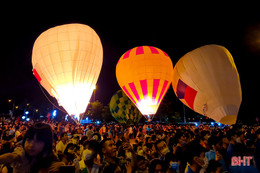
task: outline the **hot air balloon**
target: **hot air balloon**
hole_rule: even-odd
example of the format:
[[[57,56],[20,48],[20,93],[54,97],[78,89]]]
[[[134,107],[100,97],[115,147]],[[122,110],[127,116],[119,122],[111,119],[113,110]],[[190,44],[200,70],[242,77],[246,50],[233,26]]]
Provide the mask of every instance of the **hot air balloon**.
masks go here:
[[[196,49],[184,55],[176,64],[174,68],[174,73],[172,85],[176,95],[183,103],[194,111],[213,119],[223,124],[230,125],[236,123],[237,116],[242,99],[242,94],[239,76],[237,69],[232,56],[228,50],[225,47],[217,45],[207,45]]]
[[[131,100],[126,96],[122,90],[120,90],[116,92],[112,97],[109,104],[111,114],[119,123],[126,124],[134,124],[139,122],[142,115]]]
[[[150,120],[156,112],[170,85],[172,81],[173,75],[173,67],[172,62],[170,58],[165,52],[158,48],[150,46],[139,46],[131,49],[122,55],[117,64],[116,69],[116,74],[117,80],[119,84],[122,89],[126,94],[133,102],[144,116]]]
[[[76,115],[79,120],[79,115],[85,111],[94,89],[101,70],[103,59],[103,51],[100,39],[96,32],[88,26],[83,24],[66,24],[51,28],[42,33],[36,40],[33,47],[32,58],[33,73],[41,85],[47,90],[49,94],[57,99],[59,104],[71,115]]]

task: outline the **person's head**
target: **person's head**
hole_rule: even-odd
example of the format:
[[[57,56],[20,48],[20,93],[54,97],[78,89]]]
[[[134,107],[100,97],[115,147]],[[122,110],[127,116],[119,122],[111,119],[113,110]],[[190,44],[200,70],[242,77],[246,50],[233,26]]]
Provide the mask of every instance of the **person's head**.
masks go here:
[[[222,137],[222,143],[226,145],[230,144],[229,143],[229,140],[227,136],[225,135],[223,136]]]
[[[208,140],[208,143],[211,149],[216,150],[218,151],[222,149],[222,138],[220,137],[215,136],[211,136]]]
[[[159,140],[155,143],[155,147],[158,153],[159,154],[164,157],[169,151],[170,153],[170,151],[165,141],[163,140]]]
[[[210,132],[206,130],[205,130],[201,132],[201,140],[204,140],[202,141],[207,140],[208,140],[210,136]]]
[[[176,133],[173,139],[173,143],[176,144],[178,143],[182,146],[186,144],[187,143],[186,138],[186,137],[183,133],[179,132],[177,133]]]
[[[215,160],[210,160],[208,166],[206,170],[207,170],[207,173],[222,173],[222,167],[221,163],[220,163]]]
[[[260,128],[257,130],[256,130],[255,134],[258,140],[259,139],[260,141]]]
[[[140,141],[144,140],[143,139],[143,136],[144,135],[140,134],[137,136]]]
[[[148,143],[151,143],[152,141],[151,137],[147,136],[145,140],[147,144]]]
[[[148,162],[145,158],[145,157],[138,155],[136,156],[137,162],[137,169],[140,171],[145,171],[147,167],[148,163]]]
[[[82,136],[79,142],[79,144],[84,146],[83,143],[84,145],[84,140],[85,142],[88,138],[88,137],[84,135],[85,136]]]
[[[93,139],[100,142],[101,140],[101,135],[98,133],[93,133],[92,135],[92,139]]]
[[[113,140],[109,138],[105,138],[107,139],[102,140],[100,145],[102,153],[105,157],[114,157],[116,156],[116,152],[117,150],[116,145],[115,145]]]
[[[82,158],[86,164],[91,163],[93,163],[94,159],[96,158],[99,151],[99,145],[98,141],[94,140],[89,140],[91,141],[87,141],[86,145],[86,149],[83,151]]]
[[[229,141],[235,143],[237,140],[238,136],[236,131],[234,130],[230,130],[227,135]]]
[[[157,138],[155,134],[151,136],[151,141],[154,142],[155,142]]]
[[[60,137],[61,140],[67,141],[68,139],[68,134],[65,132],[63,132]]]
[[[32,158],[37,157],[45,157],[51,154],[52,152],[53,135],[51,127],[47,124],[41,123],[37,123],[32,126],[30,126],[26,133],[22,142],[22,145],[26,153],[26,155]]]
[[[188,144],[187,149],[185,152],[186,157],[187,161],[190,165],[193,165],[199,168],[202,168],[200,167],[204,166],[205,162],[204,163],[205,155],[205,149],[197,142],[192,142]]]
[[[64,151],[65,156],[66,154],[70,154],[73,155],[75,153],[76,149],[77,146],[75,144],[71,143],[67,144],[67,145]]]
[[[161,173],[165,172],[163,168],[164,168],[164,165],[162,160],[158,159],[153,159],[150,163],[149,169],[149,173]]]

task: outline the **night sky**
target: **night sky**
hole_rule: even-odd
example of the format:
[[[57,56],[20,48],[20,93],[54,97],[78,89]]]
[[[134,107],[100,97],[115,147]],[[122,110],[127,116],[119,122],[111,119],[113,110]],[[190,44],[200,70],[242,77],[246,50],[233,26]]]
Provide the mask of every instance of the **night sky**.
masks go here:
[[[174,65],[186,53],[206,44],[218,44],[227,48],[232,55],[236,64],[240,77],[242,89],[242,102],[239,113],[239,119],[243,120],[255,120],[256,116],[260,116],[259,109],[259,70],[260,42],[260,11],[256,9],[254,4],[250,5],[241,5],[242,8],[212,4],[207,7],[196,8],[183,6],[176,6],[169,4],[162,4],[151,7],[142,6],[138,8],[134,5],[130,9],[122,8],[118,8],[116,4],[114,8],[105,8],[93,7],[79,4],[71,6],[67,4],[68,8],[52,8],[39,10],[37,8],[29,10],[22,8],[10,8],[7,15],[1,12],[1,44],[0,83],[0,113],[7,113],[8,99],[13,99],[17,105],[27,102],[36,108],[45,107],[52,107],[42,92],[37,81],[32,73],[31,57],[33,44],[35,40],[41,33],[50,28],[58,25],[72,23],[80,23],[88,25],[94,29],[101,39],[104,51],[103,64],[99,79],[97,83],[96,100],[100,100],[103,104],[108,104],[113,94],[120,88],[116,80],[115,72],[116,64],[121,55],[128,50],[137,46],[148,45],[158,47],[167,53],[171,58]],[[177,111],[183,111],[182,103],[178,100],[173,91],[171,86],[165,98],[165,99],[173,101]],[[51,98],[52,102],[57,104],[56,100]]]

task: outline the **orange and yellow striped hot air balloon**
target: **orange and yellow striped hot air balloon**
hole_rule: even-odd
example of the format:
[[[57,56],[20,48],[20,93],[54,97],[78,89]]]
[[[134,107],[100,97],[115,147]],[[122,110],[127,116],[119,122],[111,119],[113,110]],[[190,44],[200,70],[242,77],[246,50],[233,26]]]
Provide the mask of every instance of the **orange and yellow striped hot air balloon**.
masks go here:
[[[170,58],[165,52],[158,48],[150,46],[139,46],[131,49],[122,55],[117,64],[116,69],[116,74],[117,80],[119,84],[122,89],[126,94],[135,104],[143,115],[149,119],[151,119],[156,112],[169,87],[171,84],[173,77],[173,66],[172,62]]]

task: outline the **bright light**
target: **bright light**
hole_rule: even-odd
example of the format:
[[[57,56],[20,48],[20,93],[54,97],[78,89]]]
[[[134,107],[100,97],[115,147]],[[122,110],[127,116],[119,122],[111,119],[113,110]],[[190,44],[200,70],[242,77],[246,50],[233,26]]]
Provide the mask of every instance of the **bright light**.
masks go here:
[[[31,118],[26,118],[26,121],[29,121],[30,119]]]
[[[158,106],[157,102],[149,97],[150,96],[146,96],[146,97],[137,103],[137,106],[140,111],[143,115],[148,115],[155,114],[157,112]]]
[[[66,111],[67,111],[69,115],[76,115],[76,118],[79,119],[79,115],[82,113],[84,113],[87,107],[95,86],[94,84],[82,83],[73,83],[75,84],[69,83],[71,84],[65,84],[59,85],[55,87],[55,90],[52,89],[52,94],[58,99],[59,105],[63,106]]]
[[[66,115],[65,117],[65,121],[68,121],[68,116],[70,115]]]
[[[221,126],[221,123],[218,122],[218,124],[217,122],[218,126]]]
[[[23,121],[26,117],[27,116],[22,116]]]
[[[212,127],[214,124],[214,122],[211,122]]]
[[[54,118],[57,114],[57,110],[53,110],[52,116],[53,114]]]
[[[25,114],[28,115],[29,113],[29,111],[26,111]]]
[[[198,123],[195,123],[195,126],[198,127]]]

